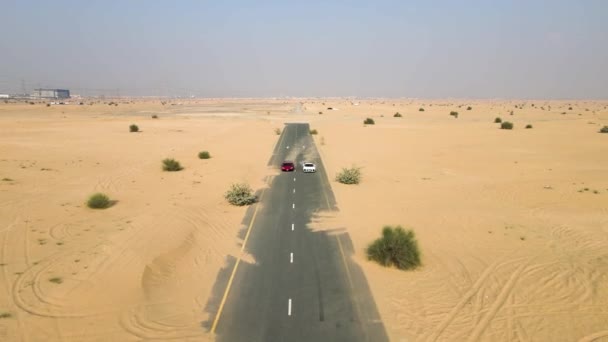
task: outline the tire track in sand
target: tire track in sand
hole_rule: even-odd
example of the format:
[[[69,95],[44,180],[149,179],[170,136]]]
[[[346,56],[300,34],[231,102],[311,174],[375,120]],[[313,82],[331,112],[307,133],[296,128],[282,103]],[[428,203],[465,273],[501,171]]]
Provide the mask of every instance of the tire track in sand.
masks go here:
[[[522,263],[511,275],[498,295],[488,312],[475,327],[467,340],[468,341],[474,341],[478,340],[481,335],[485,330],[498,311],[502,308],[507,299],[510,297],[512,290],[523,272],[527,267],[529,263]]]
[[[469,301],[481,288],[483,284],[494,272],[499,266],[506,264],[506,262],[499,263],[497,262],[488,266],[477,280],[469,290],[463,295],[461,299],[448,314],[444,320],[439,324],[431,336],[426,340],[431,341],[436,341],[450,324],[457,316],[461,312],[464,307]]]
[[[606,337],[608,337],[608,330],[604,330],[604,331],[597,332],[590,335],[588,335],[578,340],[580,341],[577,342],[590,342],[597,341],[601,338]]]
[[[4,230],[4,238],[2,244],[2,258],[1,260],[4,264],[7,260],[7,253],[9,250],[8,245],[8,241],[9,235],[12,229],[19,220],[20,218],[18,215],[13,222]],[[17,311],[15,315],[18,327],[18,333],[21,341],[27,342],[28,340],[21,312]],[[10,279],[6,265],[1,267],[4,278],[5,288],[7,294],[7,298],[13,298],[13,292],[10,283]],[[16,304],[13,302],[14,306]]]

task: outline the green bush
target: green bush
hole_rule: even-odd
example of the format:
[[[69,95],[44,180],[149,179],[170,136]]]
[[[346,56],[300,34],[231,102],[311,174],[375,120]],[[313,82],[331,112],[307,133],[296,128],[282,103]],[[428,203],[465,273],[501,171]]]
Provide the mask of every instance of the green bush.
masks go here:
[[[494,121],[494,123],[501,123],[502,121],[503,120],[499,117],[496,117]]]
[[[608,126],[603,126],[605,127],[601,128],[599,132],[602,133],[608,133]]]
[[[509,130],[513,129],[513,124],[510,122],[506,121],[501,123],[501,127],[499,128],[503,129],[507,129]]]
[[[111,202],[108,196],[102,193],[95,193],[88,198],[87,205],[88,207],[94,209],[104,209],[110,207],[111,203]]]
[[[368,259],[375,261],[384,266],[394,266],[401,270],[413,269],[421,265],[420,253],[417,241],[413,230],[405,230],[399,226],[395,227],[385,226],[382,231],[382,237],[376,240],[368,246],[366,251]]]
[[[402,115],[398,112],[397,112],[392,116],[395,117],[402,117]]]
[[[308,132],[312,135],[317,135],[318,133],[319,132],[315,129],[313,129]]]
[[[424,108],[420,107],[419,110],[419,112],[423,112],[426,110]]]
[[[531,129],[534,127],[530,124],[528,124],[524,127],[527,129]]]
[[[456,118],[458,118],[458,112],[454,111],[452,111],[451,110],[450,115]]]
[[[58,284],[59,284],[63,283],[63,279],[59,277],[52,277],[54,278],[49,278],[48,280],[53,283]]]
[[[240,206],[249,205],[255,203],[257,199],[249,185],[244,183],[238,184],[232,184],[229,190],[226,192],[225,197],[228,202],[233,205]]]
[[[375,123],[375,121],[371,118],[366,118],[364,121],[364,125],[374,125]]]
[[[130,132],[137,132],[139,131],[139,127],[137,125],[133,124],[129,126]]]
[[[183,168],[177,160],[167,158],[162,161],[162,167],[164,171],[171,171],[169,172],[179,171],[183,169]]]
[[[198,155],[199,159],[207,159],[211,158],[210,153],[207,151],[200,151]]]
[[[341,172],[336,175],[336,181],[337,181],[344,184],[359,184],[361,177],[361,173],[360,168],[354,166],[350,168],[343,168]]]

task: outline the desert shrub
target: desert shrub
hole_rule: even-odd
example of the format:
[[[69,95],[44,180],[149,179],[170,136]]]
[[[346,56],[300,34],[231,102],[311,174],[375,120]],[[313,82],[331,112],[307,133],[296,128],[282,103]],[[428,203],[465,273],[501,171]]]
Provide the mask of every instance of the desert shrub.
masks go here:
[[[599,132],[602,133],[608,133],[608,126],[605,126],[601,128]]]
[[[110,207],[111,203],[111,202],[108,196],[102,193],[95,193],[88,198],[87,205],[88,207],[94,209],[104,209]]]
[[[514,115],[514,111],[510,111],[510,115]]]
[[[468,106],[466,110],[472,110],[472,107],[470,106]]]
[[[162,169],[165,171],[171,171],[169,172],[179,171],[183,169],[179,162],[174,159],[167,158],[162,161]]]
[[[528,124],[524,127],[527,129],[531,129],[534,127],[530,124]]]
[[[501,127],[499,128],[504,129],[512,130],[511,129],[513,128],[513,124],[510,122],[506,121],[501,123]]]
[[[336,175],[336,181],[337,181],[344,184],[358,184],[360,181],[361,177],[361,173],[360,168],[354,166],[350,168],[343,168],[341,172]]]
[[[198,155],[199,159],[210,159],[211,157],[209,152],[207,151],[200,151]]]
[[[63,279],[59,277],[52,277],[54,278],[49,278],[48,280],[53,283],[58,284],[59,284],[63,283]]]
[[[424,108],[420,107],[419,110],[419,112],[423,112],[426,110]]]
[[[129,126],[130,132],[137,132],[139,131],[139,127],[137,125],[133,124]]]
[[[573,108],[571,107],[569,107],[568,110],[573,110]]]
[[[367,118],[364,120],[364,124],[367,125],[374,125],[375,123],[375,121],[371,118]]]
[[[319,132],[315,129],[313,129],[308,132],[312,135],[317,135],[318,133]]]
[[[275,128],[274,132],[275,132],[276,135],[281,135],[281,129],[279,128]]]
[[[158,119],[158,115],[155,114],[155,115],[150,116],[154,119]]]
[[[318,114],[321,115],[324,113],[321,111],[319,111]]]
[[[392,116],[395,117],[402,117],[402,115],[398,112],[397,112]]]
[[[12,316],[13,315],[9,312],[4,312],[0,313],[0,319],[2,319],[11,318]]]
[[[244,183],[240,183],[238,184],[232,184],[229,190],[226,192],[225,197],[228,202],[233,205],[240,206],[249,205],[255,203],[257,199],[249,185]]]
[[[458,118],[458,112],[454,111],[452,111],[451,110],[450,115],[456,118]]]
[[[494,123],[501,123],[502,121],[503,120],[499,117],[496,117],[494,121]]]
[[[49,107],[52,105],[49,103],[47,103],[46,106]]]
[[[377,239],[368,246],[366,251],[368,259],[375,261],[384,266],[394,266],[401,270],[413,269],[421,265],[420,253],[417,241],[413,230],[405,230],[399,226],[395,227],[385,226],[382,231],[382,237]]]

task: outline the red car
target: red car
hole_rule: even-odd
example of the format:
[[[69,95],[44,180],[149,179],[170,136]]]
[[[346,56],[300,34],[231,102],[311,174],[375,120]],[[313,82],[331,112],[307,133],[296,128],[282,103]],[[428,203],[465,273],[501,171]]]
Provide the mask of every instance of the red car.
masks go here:
[[[295,165],[293,162],[289,161],[284,161],[281,166],[281,170],[284,171],[290,172],[295,170]]]

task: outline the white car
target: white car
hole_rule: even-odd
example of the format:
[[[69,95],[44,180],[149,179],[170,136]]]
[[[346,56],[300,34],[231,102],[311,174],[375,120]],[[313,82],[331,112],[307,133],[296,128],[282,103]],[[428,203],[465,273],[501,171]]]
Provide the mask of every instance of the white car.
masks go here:
[[[303,162],[303,171],[304,173],[308,173],[312,172],[312,173],[316,172],[316,168],[315,164],[309,162],[305,162],[304,164]]]

